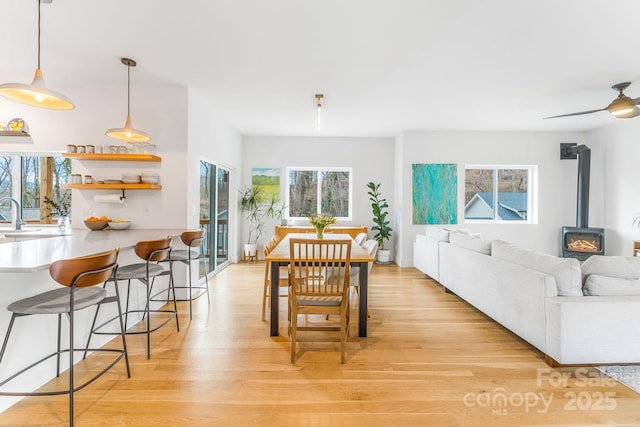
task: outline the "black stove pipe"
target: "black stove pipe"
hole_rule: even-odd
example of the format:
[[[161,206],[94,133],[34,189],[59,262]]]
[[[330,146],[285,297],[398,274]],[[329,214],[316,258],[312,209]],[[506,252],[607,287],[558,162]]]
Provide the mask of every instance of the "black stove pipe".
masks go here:
[[[588,228],[589,204],[590,159],[591,149],[585,145],[563,144],[561,153],[574,159],[577,154],[578,162],[577,195],[576,228]]]

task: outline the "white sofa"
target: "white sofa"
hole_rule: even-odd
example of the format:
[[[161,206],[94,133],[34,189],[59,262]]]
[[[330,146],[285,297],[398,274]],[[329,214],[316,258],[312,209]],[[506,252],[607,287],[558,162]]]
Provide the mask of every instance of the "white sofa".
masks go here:
[[[498,240],[489,241],[455,231],[450,233],[447,240],[442,233],[436,239],[428,236],[438,234],[431,232],[415,242],[421,242],[423,255],[433,259],[421,261],[422,271],[438,281],[446,288],[531,344],[543,353],[547,362],[552,365],[640,363],[640,258],[593,256],[582,265],[573,258],[561,258],[524,249],[510,243]],[[437,267],[432,264],[437,259]]]

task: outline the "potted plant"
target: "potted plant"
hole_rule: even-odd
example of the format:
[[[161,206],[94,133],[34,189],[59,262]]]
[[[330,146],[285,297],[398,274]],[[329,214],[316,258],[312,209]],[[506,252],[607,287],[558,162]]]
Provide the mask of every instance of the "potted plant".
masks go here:
[[[377,257],[379,263],[390,263],[390,249],[385,249],[384,246],[385,241],[390,239],[392,229],[389,225],[389,222],[386,218],[388,214],[388,204],[379,190],[381,183],[376,184],[370,181],[367,185],[369,190],[368,193],[371,204],[373,216],[373,221],[375,224],[371,229],[376,232],[373,237],[378,243],[379,247]]]
[[[59,201],[57,202],[47,196],[44,196],[44,202],[49,208],[49,212],[47,215],[48,218],[58,218],[58,225],[61,230],[67,229],[70,225],[70,221],[69,217],[71,210],[71,191],[65,191]]]
[[[262,235],[265,224],[268,218],[278,218],[281,220],[286,207],[283,205],[279,206],[279,201],[274,198],[265,203],[262,198],[263,188],[259,185],[251,185],[240,191],[240,209],[244,213],[245,219],[249,225],[248,241],[244,244],[244,254],[252,257],[257,256],[257,243]]]

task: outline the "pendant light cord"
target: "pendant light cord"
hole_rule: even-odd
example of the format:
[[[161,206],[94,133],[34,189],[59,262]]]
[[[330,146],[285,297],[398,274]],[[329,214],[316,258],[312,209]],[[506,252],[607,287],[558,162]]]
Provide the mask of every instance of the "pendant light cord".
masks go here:
[[[41,0],[38,0],[38,18],[37,25],[38,23],[37,44],[37,69],[40,69],[40,62],[41,40]]]
[[[128,87],[127,94],[127,117],[131,116],[130,115],[130,73],[131,65],[129,64],[127,64],[128,76],[128,80],[127,89]]]

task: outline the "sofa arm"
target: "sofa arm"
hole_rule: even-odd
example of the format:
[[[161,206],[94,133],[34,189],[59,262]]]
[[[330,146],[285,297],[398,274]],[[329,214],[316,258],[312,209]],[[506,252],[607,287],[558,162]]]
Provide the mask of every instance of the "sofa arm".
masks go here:
[[[546,302],[547,355],[560,364],[607,364],[636,363],[640,362],[640,296],[585,296],[581,297],[564,297],[548,298]]]

